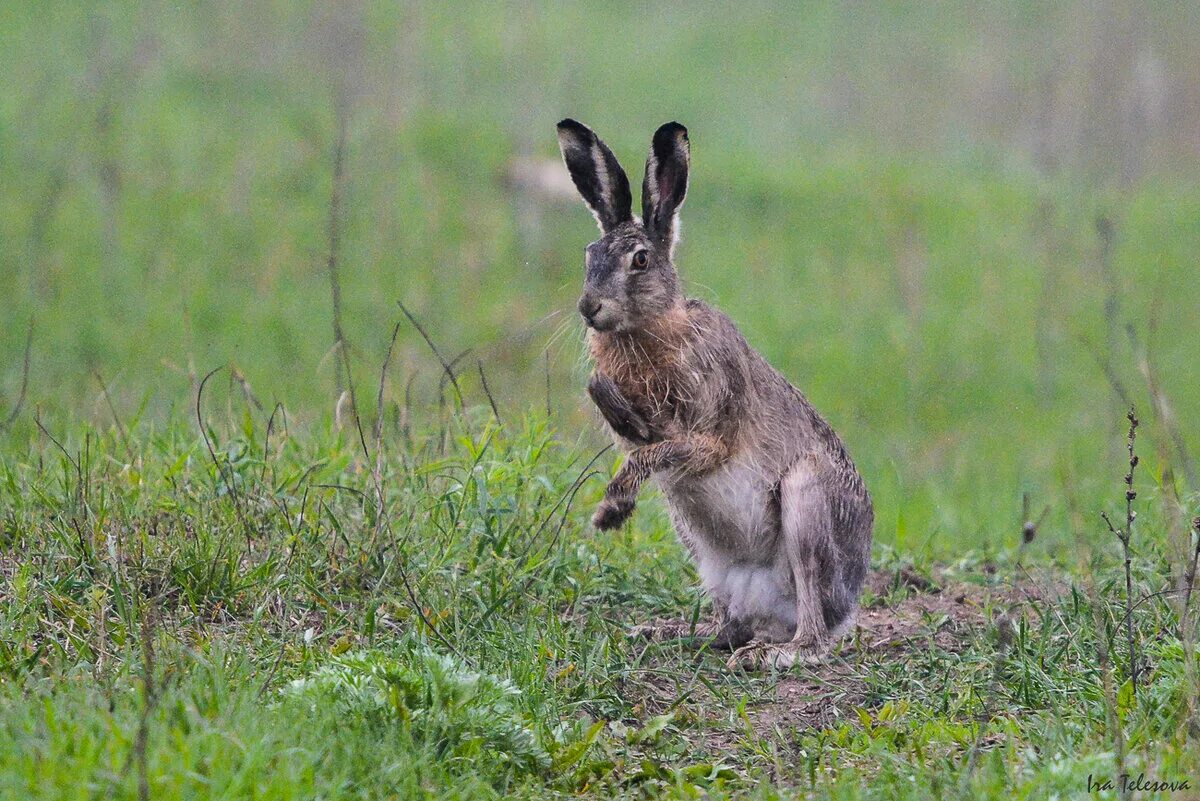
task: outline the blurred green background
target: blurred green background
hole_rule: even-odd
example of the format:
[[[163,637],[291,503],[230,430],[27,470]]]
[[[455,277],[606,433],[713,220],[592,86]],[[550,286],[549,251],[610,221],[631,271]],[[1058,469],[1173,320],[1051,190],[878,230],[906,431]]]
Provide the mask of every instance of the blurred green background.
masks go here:
[[[346,335],[367,407],[402,299],[449,357],[471,348],[461,364],[468,405],[485,404],[475,363],[482,361],[502,413],[511,418],[543,407],[547,393],[564,436],[603,439],[583,404],[582,328],[573,312],[592,221],[559,168],[553,123],[569,114],[596,128],[639,184],[650,132],[672,118],[690,129],[694,167],[678,261],[690,293],[717,303],[842,432],[877,498],[879,542],[941,555],[1012,547],[1020,530],[1022,495],[1051,508],[1046,548],[1068,540],[1070,501],[1092,511],[1120,493],[1122,407],[1101,364],[1142,410],[1159,453],[1152,474],[1196,441],[1200,212],[1196,165],[1200,150],[1200,5],[1014,2],[992,10],[953,4],[638,4],[19,3],[0,7],[0,412],[6,416],[18,397],[28,324],[34,321],[26,412],[111,421],[103,380],[118,414],[152,419],[191,413],[197,377],[222,364],[237,367],[268,411],[279,400],[296,420],[328,420],[338,397],[327,265],[335,151],[345,125],[344,180],[336,224]],[[412,326],[402,325],[384,403],[398,411],[410,380],[418,409],[437,397],[438,367]],[[1152,370],[1171,409],[1153,408],[1141,365]]]

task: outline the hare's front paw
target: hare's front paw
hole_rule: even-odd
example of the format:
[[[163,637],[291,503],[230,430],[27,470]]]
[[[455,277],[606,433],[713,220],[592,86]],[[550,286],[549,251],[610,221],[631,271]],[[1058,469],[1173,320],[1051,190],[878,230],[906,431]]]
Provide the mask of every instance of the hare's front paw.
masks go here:
[[[611,530],[619,527],[629,518],[635,508],[635,499],[631,496],[607,494],[599,505],[592,519],[593,525],[600,530]]]
[[[643,415],[634,409],[632,405],[612,379],[596,372],[589,381],[587,391],[595,404],[609,425],[619,436],[639,444],[648,444],[651,440],[651,433],[649,425]]]
[[[637,411],[630,411],[627,417],[622,420],[622,426],[616,429],[618,434],[634,442],[641,444],[647,444],[651,442],[651,433],[648,422]]]

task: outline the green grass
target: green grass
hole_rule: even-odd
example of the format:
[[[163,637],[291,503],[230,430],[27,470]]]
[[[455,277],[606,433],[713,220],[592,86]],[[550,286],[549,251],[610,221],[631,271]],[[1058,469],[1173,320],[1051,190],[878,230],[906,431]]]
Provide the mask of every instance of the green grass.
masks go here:
[[[1096,600],[1080,581],[1053,597],[983,611],[985,625],[962,629],[931,613],[915,628],[916,648],[896,654],[848,645],[820,684],[798,697],[777,698],[780,677],[728,671],[719,655],[626,640],[627,625],[657,614],[686,614],[703,603],[661,511],[651,503],[632,528],[612,537],[589,532],[584,521],[601,488],[589,451],[555,440],[544,422],[498,428],[479,412],[457,420],[445,451],[434,441],[385,455],[378,486],[354,436],[316,430],[272,437],[251,417],[211,426],[220,471],[192,428],[141,424],[128,435],[75,424],[54,438],[33,434],[3,459],[5,609],[0,621],[0,732],[9,746],[0,753],[0,794],[14,798],[134,797],[142,775],[153,798],[436,797],[542,797],[555,794],[678,796],[810,791],[823,798],[927,798],[931,794],[1078,794],[1088,775],[1113,772],[1095,637],[1103,637],[1123,665],[1119,591],[1106,584]],[[1150,677],[1137,698],[1120,706],[1132,767],[1163,779],[1193,777],[1198,766],[1185,698],[1196,689],[1173,631],[1174,606],[1159,602],[1142,606],[1136,620]],[[1010,546],[997,570],[964,560],[944,578],[981,590],[1025,581]],[[1156,588],[1168,561],[1149,522],[1136,568],[1139,588]],[[789,716],[796,704],[818,700],[832,709],[817,727]],[[880,546],[877,562],[885,570],[914,561],[912,556]],[[902,604],[910,591],[897,588],[878,600],[886,607]],[[1116,581],[1110,560],[1099,560],[1096,581]],[[1002,615],[1015,621],[1002,641]]]
[[[675,7],[558,3],[543,9],[418,3],[339,16],[316,7],[214,3],[186,7],[18,3],[0,11],[0,307],[0,423],[19,403],[28,322],[34,321],[27,391],[0,439],[0,797],[136,797],[143,777],[153,798],[720,796],[875,798],[1084,796],[1087,774],[1112,774],[1114,739],[1102,690],[1098,643],[1111,646],[1114,698],[1127,679],[1119,547],[1097,515],[1123,516],[1124,408],[1096,360],[1107,361],[1142,416],[1133,571],[1136,594],[1159,593],[1176,583],[1199,500],[1175,437],[1194,450],[1200,395],[1194,376],[1200,291],[1194,276],[1200,217],[1193,170],[1164,133],[1145,147],[1146,170],[1123,182],[1103,97],[1075,109],[1098,124],[1059,171],[1039,172],[1020,144],[1030,90],[1060,65],[1039,37],[1074,29],[1072,12],[1022,6],[983,15],[917,4],[873,15],[833,6],[748,5],[734,20]],[[694,575],[652,491],[627,529],[601,537],[585,525],[615,460],[584,401],[581,329],[572,312],[593,223],[577,199],[526,193],[506,179],[516,156],[556,159],[553,122],[569,114],[596,126],[637,181],[653,127],[672,117],[690,126],[694,166],[678,261],[690,292],[718,304],[842,432],[877,502],[875,567],[913,570],[992,593],[1034,574],[1062,590],[1055,598],[986,608],[949,643],[937,614],[918,620],[922,647],[891,654],[851,643],[834,664],[846,677],[813,691],[799,668],[786,678],[729,673],[718,656],[627,642],[624,629],[651,616],[703,613]],[[1150,671],[1145,689],[1119,709],[1132,765],[1159,779],[1200,779],[1196,731],[1184,699],[1197,695],[1171,596],[1146,600],[1134,617]],[[345,322],[368,454],[350,424],[339,430],[327,255],[337,80],[352,86],[339,258]],[[1139,29],[1168,75],[1193,75],[1195,15],[1153,7]],[[460,365],[462,414],[418,332],[402,324],[378,411],[374,398],[401,299],[449,358],[471,349]],[[1107,45],[1091,34],[1070,46],[1060,86],[1072,88]],[[818,721],[784,714],[798,685],[831,710]],[[980,63],[1018,99],[983,108]],[[1036,540],[1021,549],[1021,522],[1046,507]],[[215,461],[197,424],[198,383],[214,367],[200,410]],[[504,423],[492,419],[477,364],[481,362]],[[913,600],[902,587],[874,600],[891,609]],[[1111,251],[1097,232],[1100,217],[1113,221]],[[1155,405],[1147,372],[1170,406]]]

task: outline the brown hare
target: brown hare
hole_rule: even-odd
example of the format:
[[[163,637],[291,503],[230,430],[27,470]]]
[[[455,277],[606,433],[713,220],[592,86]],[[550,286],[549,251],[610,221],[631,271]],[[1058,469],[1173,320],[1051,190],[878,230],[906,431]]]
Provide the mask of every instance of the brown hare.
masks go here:
[[[661,126],[653,136],[642,188],[642,216],[633,216],[629,180],[610,149],[587,127],[569,118],[558,124],[559,146],[573,182],[599,223],[602,237],[587,247],[585,288],[577,306],[588,327],[588,348],[595,367],[587,391],[626,455],[592,520],[603,531],[620,526],[632,514],[641,484],[653,476],[663,489],[677,534],[690,551],[717,618],[696,631],[715,647],[734,649],[730,666],[759,667],[818,661],[853,623],[869,562],[873,522],[871,498],[841,440],[801,393],[750,346],[729,318],[706,303],[684,297],[672,258],[679,231],[678,214],[688,187],[690,152],[686,128],[674,122]],[[639,627],[641,635],[684,637],[690,626]]]

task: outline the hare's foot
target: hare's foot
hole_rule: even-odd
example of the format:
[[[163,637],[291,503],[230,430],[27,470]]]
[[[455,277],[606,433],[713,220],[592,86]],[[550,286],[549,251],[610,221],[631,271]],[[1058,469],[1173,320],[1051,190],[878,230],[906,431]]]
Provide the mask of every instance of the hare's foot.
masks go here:
[[[656,641],[687,640],[696,647],[706,646],[720,650],[730,650],[742,646],[751,639],[751,633],[745,625],[737,622],[701,622],[693,626],[690,622],[678,620],[653,622],[632,627],[627,633],[630,638]]]
[[[829,653],[829,642],[806,639],[779,643],[754,640],[733,652],[726,665],[731,669],[759,670],[767,668],[786,669],[796,664],[820,664]]]
[[[631,515],[635,506],[635,496],[608,492],[597,508],[592,519],[593,525],[600,530],[610,530],[620,527]]]

